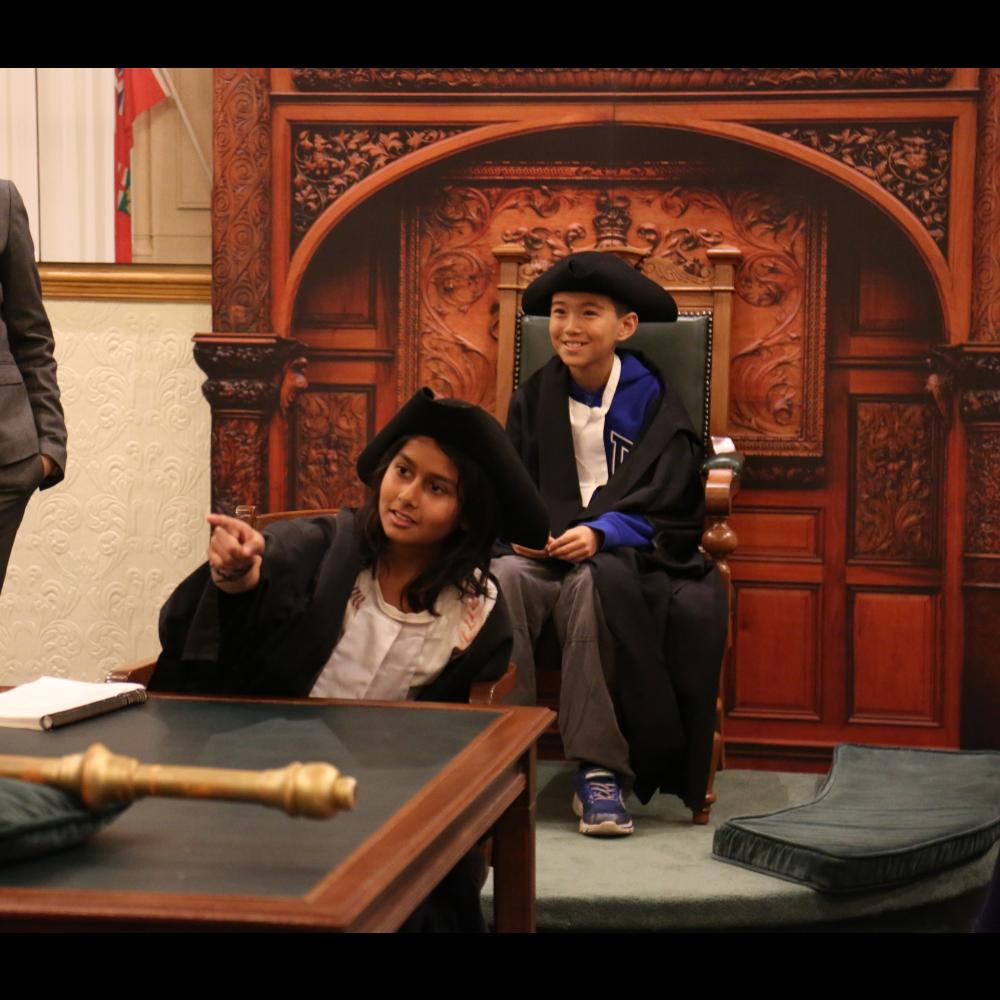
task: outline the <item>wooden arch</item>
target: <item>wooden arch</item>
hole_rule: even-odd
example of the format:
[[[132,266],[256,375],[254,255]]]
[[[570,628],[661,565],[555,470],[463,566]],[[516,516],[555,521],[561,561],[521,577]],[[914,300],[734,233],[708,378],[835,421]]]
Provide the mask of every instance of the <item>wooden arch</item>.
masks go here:
[[[279,261],[281,249],[276,246],[272,279],[274,283],[274,328],[279,336],[289,337],[299,287],[312,259],[328,234],[348,215],[368,199],[408,175],[470,149],[517,136],[541,132],[614,123],[623,125],[678,130],[719,137],[771,152],[827,176],[874,204],[898,226],[915,248],[929,272],[942,313],[945,341],[967,337],[968,315],[961,305],[964,297],[955,286],[952,270],[937,244],[908,208],[873,180],[832,157],[760,128],[732,121],[695,118],[690,107],[652,114],[635,105],[596,107],[585,112],[556,115],[524,121],[509,121],[471,129],[413,152],[365,178],[326,208],[318,217],[295,250],[286,270]]]

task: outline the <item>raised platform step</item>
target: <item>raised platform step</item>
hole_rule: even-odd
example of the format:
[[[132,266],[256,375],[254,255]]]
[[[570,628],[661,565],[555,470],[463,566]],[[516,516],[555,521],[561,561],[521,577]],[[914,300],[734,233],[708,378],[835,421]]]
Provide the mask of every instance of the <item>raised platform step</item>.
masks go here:
[[[886,930],[965,931],[971,929],[991,876],[997,848],[970,864],[890,890],[838,896],[825,895],[806,887],[716,861],[710,856],[715,829],[729,817],[770,811],[812,800],[821,775],[727,769],[716,778],[717,801],[708,826],[693,826],[689,811],[673,796],[656,796],[646,807],[629,800],[637,831],[631,836],[609,840],[580,836],[570,808],[575,765],[543,760],[538,765],[537,870],[537,923],[539,931],[633,931]],[[487,914],[493,908],[489,881],[482,895]]]

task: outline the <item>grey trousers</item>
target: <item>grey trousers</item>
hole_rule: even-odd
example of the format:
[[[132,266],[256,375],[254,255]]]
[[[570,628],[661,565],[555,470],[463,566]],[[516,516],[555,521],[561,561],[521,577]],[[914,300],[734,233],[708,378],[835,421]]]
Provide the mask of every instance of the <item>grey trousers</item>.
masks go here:
[[[517,667],[517,684],[509,701],[518,704],[535,704],[536,692],[534,647],[546,621],[552,617],[562,649],[562,667],[558,715],[560,732],[567,758],[600,765],[620,775],[628,786],[635,777],[629,763],[628,745],[620,729],[613,704],[614,643],[606,624],[590,569],[586,564],[567,564],[512,555],[493,560],[490,569],[497,578],[511,617],[513,632],[513,660]]]
[[[6,571],[17,530],[22,520],[28,501],[43,479],[43,467],[39,455],[33,455],[23,460],[5,465],[0,467],[0,591],[2,591]]]

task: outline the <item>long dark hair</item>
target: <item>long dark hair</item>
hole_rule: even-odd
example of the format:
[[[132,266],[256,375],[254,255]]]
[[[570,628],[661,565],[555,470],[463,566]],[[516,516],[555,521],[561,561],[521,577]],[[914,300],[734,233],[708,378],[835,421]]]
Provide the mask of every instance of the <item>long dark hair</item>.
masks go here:
[[[495,491],[480,465],[461,451],[435,440],[436,444],[458,468],[459,527],[441,544],[441,558],[414,579],[406,588],[403,596],[413,611],[429,610],[436,615],[435,605],[440,594],[447,586],[454,586],[464,594],[486,595],[491,549],[497,536],[498,516]],[[390,465],[410,438],[399,439],[385,451],[366,489],[366,501],[358,513],[362,557],[364,566],[373,567],[389,542],[383,529],[379,512],[379,493],[384,476]]]

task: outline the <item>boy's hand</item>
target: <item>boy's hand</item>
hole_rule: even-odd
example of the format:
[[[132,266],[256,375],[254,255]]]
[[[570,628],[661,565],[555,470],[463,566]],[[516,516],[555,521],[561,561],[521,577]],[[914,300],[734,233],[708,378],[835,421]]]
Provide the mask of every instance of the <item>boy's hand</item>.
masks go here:
[[[221,590],[230,594],[242,593],[253,589],[258,585],[265,541],[262,535],[243,521],[236,518],[210,513],[206,519],[213,529],[208,548],[207,556],[213,582]]]
[[[578,562],[591,557],[598,551],[600,544],[600,538],[598,532],[588,526],[582,525],[569,529],[557,538],[551,539],[546,548],[547,553],[550,557],[572,562]]]

